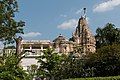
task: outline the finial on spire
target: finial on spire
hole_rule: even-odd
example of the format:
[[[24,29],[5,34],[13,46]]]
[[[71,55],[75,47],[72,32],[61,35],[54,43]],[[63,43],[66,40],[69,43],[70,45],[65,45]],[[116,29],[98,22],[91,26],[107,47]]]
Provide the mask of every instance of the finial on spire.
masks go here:
[[[84,16],[86,19],[86,8],[83,8],[84,12]]]

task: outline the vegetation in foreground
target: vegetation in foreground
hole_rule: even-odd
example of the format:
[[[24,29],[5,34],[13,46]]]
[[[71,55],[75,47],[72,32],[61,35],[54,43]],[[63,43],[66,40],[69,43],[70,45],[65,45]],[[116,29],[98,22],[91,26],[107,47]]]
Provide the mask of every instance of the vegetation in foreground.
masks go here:
[[[5,53],[8,54],[1,57],[0,58],[0,80],[30,80],[28,75],[19,64],[21,60],[20,57],[16,56],[15,53],[10,53],[12,54]]]

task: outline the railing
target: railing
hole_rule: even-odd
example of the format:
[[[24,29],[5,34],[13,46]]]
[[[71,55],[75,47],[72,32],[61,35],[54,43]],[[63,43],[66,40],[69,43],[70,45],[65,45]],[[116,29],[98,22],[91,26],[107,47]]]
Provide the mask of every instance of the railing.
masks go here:
[[[50,42],[50,40],[24,40],[23,39],[22,44],[28,43],[32,43],[30,44],[35,43],[45,43],[49,44]]]
[[[25,52],[26,57],[36,57],[42,55],[43,51],[44,50],[39,49],[35,49],[29,50],[31,49],[25,49],[26,53]]]

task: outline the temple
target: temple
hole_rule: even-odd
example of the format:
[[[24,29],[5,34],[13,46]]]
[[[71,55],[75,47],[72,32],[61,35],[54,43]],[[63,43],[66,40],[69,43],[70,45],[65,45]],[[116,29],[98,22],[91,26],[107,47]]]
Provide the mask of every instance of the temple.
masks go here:
[[[78,45],[82,47],[84,53],[89,52],[95,52],[96,48],[95,46],[96,42],[95,44],[95,38],[92,34],[89,28],[85,17],[81,16],[81,17],[78,22],[78,26],[76,28],[75,32],[73,32],[72,39],[73,37],[73,42],[74,42]]]

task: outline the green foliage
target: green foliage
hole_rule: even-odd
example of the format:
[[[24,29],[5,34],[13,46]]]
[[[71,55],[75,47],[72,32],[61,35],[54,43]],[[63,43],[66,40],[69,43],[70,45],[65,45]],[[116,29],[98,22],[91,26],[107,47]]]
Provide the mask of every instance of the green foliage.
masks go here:
[[[16,34],[19,33],[23,33],[23,29],[24,23],[23,21],[18,21],[20,22],[15,21],[14,16],[15,18],[15,13],[18,12],[18,5],[16,0],[0,0],[0,34],[1,32],[0,36],[0,40],[2,41],[6,41],[4,43],[6,44],[13,43],[15,38],[16,38]]]
[[[66,56],[64,56],[64,60],[61,65],[59,72],[61,74],[59,74],[62,79],[66,79],[71,78],[81,77],[84,76],[84,69],[83,68],[84,64],[84,60],[79,58],[74,55],[74,53],[71,53]]]
[[[32,80],[36,75],[38,66],[34,64],[30,66],[27,70],[27,71],[30,76],[29,75],[30,80]]]
[[[115,29],[115,25],[111,23],[107,23],[104,28],[98,28],[96,31],[96,37],[95,35],[96,41],[96,47],[99,48],[102,46],[108,45],[112,45],[114,43],[120,43],[120,29],[116,28]]]
[[[120,71],[119,73],[120,69],[120,45],[116,44],[111,45],[105,46],[103,47],[98,49],[97,52],[97,53],[91,55],[90,54],[86,63],[86,67],[91,69],[92,68],[93,68],[94,76],[115,76],[120,75]]]
[[[29,80],[28,74],[26,74],[24,70],[23,71],[22,67],[20,67],[19,63],[21,58],[17,56],[13,53],[9,54],[6,55],[2,56],[1,56],[0,60],[2,63],[0,65],[0,80]]]
[[[38,61],[40,64],[37,75],[38,75],[38,77],[48,78],[52,79],[56,77],[57,73],[58,70],[57,70],[60,66],[61,60],[62,62],[62,58],[58,53],[54,53],[54,50],[49,48],[50,49],[48,49],[43,52],[43,56],[42,54],[38,59]]]
[[[81,48],[77,47],[75,52],[76,53],[72,52],[67,55],[63,54],[59,55],[58,53],[54,53],[54,50],[52,49],[48,49],[42,53],[44,54],[42,55],[38,58],[38,60],[40,64],[40,66],[37,72],[38,77],[43,78],[48,78],[54,80],[58,80],[72,78],[87,77],[85,76],[91,75],[90,72],[92,73],[91,70],[87,69],[86,70],[84,69],[85,63],[85,59],[80,57],[81,53],[80,50],[81,52]]]

